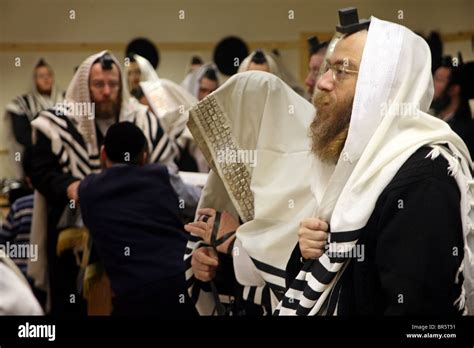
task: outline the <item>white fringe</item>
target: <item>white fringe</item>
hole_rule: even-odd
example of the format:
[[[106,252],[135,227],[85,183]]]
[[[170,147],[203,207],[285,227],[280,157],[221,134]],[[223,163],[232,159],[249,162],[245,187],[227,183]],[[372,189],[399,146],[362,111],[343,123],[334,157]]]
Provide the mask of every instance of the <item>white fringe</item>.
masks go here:
[[[427,155],[425,158],[431,157],[429,158],[432,160],[433,160],[437,158],[440,155],[440,151],[438,147],[432,147],[432,149]]]

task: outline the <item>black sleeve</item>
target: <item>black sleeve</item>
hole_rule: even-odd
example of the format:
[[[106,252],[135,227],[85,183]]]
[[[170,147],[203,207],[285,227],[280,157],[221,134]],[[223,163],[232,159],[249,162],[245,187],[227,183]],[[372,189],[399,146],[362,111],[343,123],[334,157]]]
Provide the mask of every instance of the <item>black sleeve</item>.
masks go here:
[[[26,147],[32,146],[31,134],[31,130],[32,131],[30,122],[26,115],[19,115],[12,113],[8,113],[12,123],[13,133],[15,138],[18,143]]]
[[[395,189],[387,193],[380,210],[380,217],[377,229],[377,238],[375,260],[385,305],[384,315],[413,315],[454,314],[454,301],[458,297],[460,289],[455,283],[455,277],[463,256],[463,246],[459,191],[454,179],[444,174],[445,180],[434,177],[413,183],[402,189]]]
[[[67,195],[67,188],[72,182],[80,180],[69,173],[63,172],[57,156],[51,151],[51,142],[45,135],[38,131],[36,144],[33,145],[32,156],[32,170],[31,177],[33,185],[38,191],[44,195],[47,201],[51,204],[66,204],[68,200]]]

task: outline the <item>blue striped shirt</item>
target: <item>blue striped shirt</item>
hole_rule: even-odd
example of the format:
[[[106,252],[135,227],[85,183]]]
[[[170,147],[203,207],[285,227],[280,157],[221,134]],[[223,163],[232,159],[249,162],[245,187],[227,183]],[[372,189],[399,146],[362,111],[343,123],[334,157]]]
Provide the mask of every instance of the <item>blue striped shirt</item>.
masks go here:
[[[32,194],[17,199],[12,205],[6,219],[0,229],[0,244],[5,244],[7,243],[21,245],[30,243],[30,232],[32,220],[33,210],[34,195]],[[26,276],[27,262],[27,257],[11,258]]]

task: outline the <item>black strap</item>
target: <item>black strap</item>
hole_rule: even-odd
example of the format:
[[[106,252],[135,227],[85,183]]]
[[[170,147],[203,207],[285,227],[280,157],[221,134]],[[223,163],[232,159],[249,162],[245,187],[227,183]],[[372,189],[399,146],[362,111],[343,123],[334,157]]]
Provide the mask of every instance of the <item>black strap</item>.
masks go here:
[[[215,241],[215,247],[216,247],[224,243],[235,234],[236,231],[232,231],[227,233],[220,238]]]
[[[228,255],[232,255],[233,248],[236,240],[236,238],[234,238],[234,240],[230,243],[229,244],[229,245],[226,252],[227,252]],[[231,233],[233,234],[236,232],[234,231]]]
[[[212,230],[211,235],[211,246],[215,247],[213,248],[215,249],[217,245],[216,246],[217,238],[217,234],[220,226],[221,214],[220,212],[216,211],[216,213]]]

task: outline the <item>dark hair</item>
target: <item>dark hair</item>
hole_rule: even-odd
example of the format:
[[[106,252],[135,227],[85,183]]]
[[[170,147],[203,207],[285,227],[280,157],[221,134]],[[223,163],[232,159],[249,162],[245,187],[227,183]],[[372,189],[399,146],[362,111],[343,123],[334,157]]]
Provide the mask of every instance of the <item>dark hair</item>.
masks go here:
[[[311,37],[307,40],[309,48],[309,55],[311,56],[318,53],[322,50],[328,47],[329,43],[328,41],[320,42],[316,36],[312,36],[314,37]]]
[[[117,163],[138,164],[143,153],[148,150],[147,141],[141,129],[132,123],[130,122],[119,122],[111,125],[106,134],[104,142],[104,146],[107,157],[112,162]]]
[[[141,87],[139,86],[135,88],[133,88],[130,92],[130,94],[138,100],[145,96],[143,91]]]
[[[134,57],[135,53],[134,52],[130,52],[127,56],[127,57],[129,60],[129,62],[136,62],[136,59]]]
[[[258,49],[257,49],[252,57],[251,62],[255,63],[256,64],[263,64],[267,63],[267,60],[262,50]]]
[[[193,56],[191,60],[191,64],[193,65],[197,65],[198,64],[202,65],[203,63],[202,59],[198,56]]]
[[[204,78],[206,78],[210,80],[218,82],[217,74],[215,69],[211,68],[208,68],[204,73],[204,74],[201,79]]]
[[[112,70],[113,64],[115,64],[115,62],[111,55],[109,53],[105,53],[94,61],[92,65],[97,64],[95,63],[100,63],[103,70]]]
[[[35,64],[35,69],[42,67],[48,67],[49,69],[49,64],[47,63],[46,62],[43,58],[40,58],[36,65]]]

